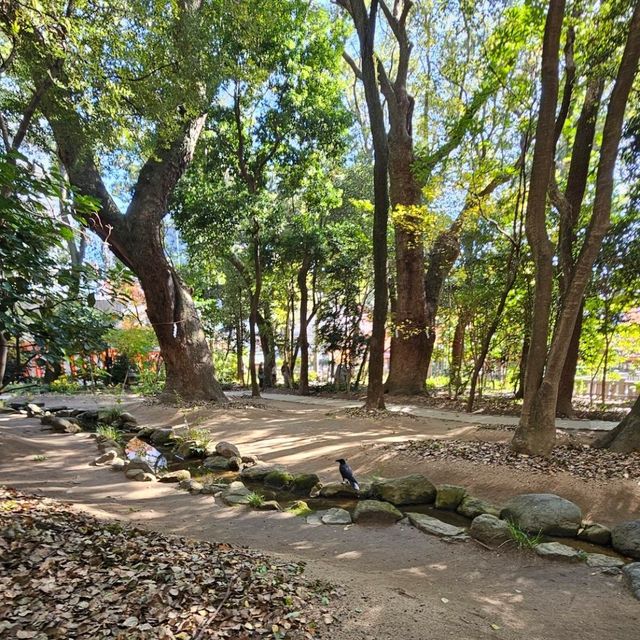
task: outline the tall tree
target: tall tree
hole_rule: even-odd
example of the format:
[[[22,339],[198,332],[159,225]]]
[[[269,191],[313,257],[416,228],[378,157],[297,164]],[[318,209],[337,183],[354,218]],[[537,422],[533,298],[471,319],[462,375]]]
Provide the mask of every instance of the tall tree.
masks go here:
[[[530,192],[526,217],[526,232],[534,257],[536,269],[536,284],[531,341],[528,359],[523,406],[520,423],[512,441],[513,450],[530,454],[547,455],[553,448],[555,441],[555,415],[559,384],[569,345],[583,297],[595,261],[610,223],[615,167],[628,98],[636,75],[640,56],[640,2],[634,2],[626,33],[626,40],[609,100],[604,124],[596,174],[594,199],[584,239],[564,296],[549,347],[548,340],[552,294],[554,253],[546,223],[546,199],[555,152],[554,122],[558,91],[558,53],[565,3],[552,1],[548,13],[543,49],[541,102],[536,133]]]

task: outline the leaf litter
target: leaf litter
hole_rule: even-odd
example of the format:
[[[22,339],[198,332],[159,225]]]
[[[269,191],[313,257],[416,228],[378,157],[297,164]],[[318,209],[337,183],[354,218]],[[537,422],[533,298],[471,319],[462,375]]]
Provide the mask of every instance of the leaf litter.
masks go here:
[[[276,560],[254,550],[147,531],[115,521],[102,521],[58,501],[0,487],[0,637],[40,639],[57,638],[139,640],[197,640],[213,638],[249,638],[298,639],[318,638],[335,619],[328,600],[344,594],[323,581],[312,581],[304,576],[304,563]]]

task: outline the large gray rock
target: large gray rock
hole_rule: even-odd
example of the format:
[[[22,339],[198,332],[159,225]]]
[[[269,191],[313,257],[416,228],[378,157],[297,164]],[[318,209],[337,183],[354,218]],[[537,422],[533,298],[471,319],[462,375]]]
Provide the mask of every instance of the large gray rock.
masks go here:
[[[344,509],[338,508],[330,508],[323,516],[322,514],[321,520],[323,524],[332,525],[346,525],[351,524],[352,521],[350,513]]]
[[[206,458],[203,462],[203,466],[208,469],[229,470],[229,460],[225,457],[218,455],[214,455]]]
[[[276,469],[267,474],[263,479],[264,484],[266,487],[270,487],[274,489],[289,489],[292,485],[294,478],[293,474],[290,473],[285,470]]]
[[[640,559],[640,519],[627,521],[614,526],[611,531],[611,542],[614,549],[620,553],[631,557],[635,559]]]
[[[611,544],[611,530],[606,526],[595,523],[585,524],[583,528],[578,533],[576,538],[595,544],[607,546]]]
[[[155,429],[150,435],[150,439],[153,444],[157,446],[161,446],[169,444],[173,442],[174,438],[174,434],[173,429],[169,428],[161,428],[159,429]]]
[[[184,469],[167,473],[158,478],[161,483],[178,483],[182,481],[191,479],[191,475],[189,471]]]
[[[319,477],[315,474],[308,474],[305,473],[301,474],[294,474],[292,485],[292,489],[297,492],[304,493],[308,494],[311,490],[319,481]]]
[[[122,458],[118,457],[113,460],[110,466],[111,470],[114,471],[124,471],[126,467],[126,461]]]
[[[499,517],[501,508],[494,504],[479,498],[467,495],[463,498],[456,511],[462,515],[471,519],[473,519],[482,514],[488,514]]]
[[[27,415],[30,417],[40,416],[44,414],[43,408],[34,403],[29,403],[26,405]]]
[[[240,481],[233,481],[222,492],[222,500],[228,505],[249,505],[249,496],[252,492]]]
[[[225,441],[220,441],[215,446],[215,451],[217,454],[226,458],[241,457],[239,449],[233,444]]]
[[[436,495],[436,489],[432,482],[422,474],[413,474],[401,477],[386,479],[381,479],[374,482],[371,488],[371,496],[395,505],[424,504],[432,503],[435,499]]]
[[[78,433],[83,430],[79,425],[72,422],[64,418],[56,417],[50,418],[49,424],[53,432],[56,433],[73,434]]]
[[[112,464],[114,460],[118,459],[119,452],[114,449],[111,449],[98,456],[94,460],[94,464],[99,465]]]
[[[428,534],[440,537],[448,537],[459,536],[465,532],[465,528],[455,526],[444,522],[434,517],[418,513],[407,513],[410,523],[421,531]]]
[[[463,487],[455,485],[444,484],[437,487],[437,493],[435,501],[435,508],[440,509],[454,511],[456,510],[466,495],[466,489]]]
[[[250,482],[262,482],[266,476],[273,471],[279,470],[284,471],[284,467],[282,465],[270,464],[257,464],[253,466],[244,468],[240,473],[241,478]]]
[[[321,486],[318,492],[319,496],[327,498],[334,498],[338,497],[351,498],[358,498],[359,493],[348,484],[336,482],[332,482]]]
[[[147,462],[142,460],[134,459],[127,462],[126,468],[127,472],[130,470],[141,470],[146,473],[155,474],[154,468]]]
[[[635,597],[640,601],[640,562],[636,562],[625,565],[622,570],[626,581],[632,592]]]
[[[515,497],[508,501],[501,510],[500,518],[512,521],[524,531],[535,534],[539,533],[564,537],[574,537],[580,527],[582,516],[580,508],[570,501],[553,494],[524,494]]]
[[[200,493],[203,489],[203,484],[193,479],[184,479],[179,482],[178,485],[179,488],[195,494]]]
[[[539,555],[550,559],[567,561],[572,562],[578,562],[584,559],[584,554],[573,548],[557,542],[549,542],[535,545],[534,550]]]
[[[129,412],[124,411],[120,416],[120,423],[123,425],[127,425],[128,427],[135,426],[138,424],[137,420],[134,415]]]
[[[390,503],[374,500],[363,500],[358,503],[353,514],[353,520],[360,524],[391,524],[403,519],[403,514]]]
[[[587,565],[592,568],[608,568],[615,567],[619,568],[625,565],[625,561],[620,558],[608,555],[596,553],[588,553],[586,561]]]
[[[476,516],[473,520],[469,532],[472,537],[488,545],[499,545],[512,539],[511,537],[508,525],[505,521],[500,519],[493,515],[486,513]]]

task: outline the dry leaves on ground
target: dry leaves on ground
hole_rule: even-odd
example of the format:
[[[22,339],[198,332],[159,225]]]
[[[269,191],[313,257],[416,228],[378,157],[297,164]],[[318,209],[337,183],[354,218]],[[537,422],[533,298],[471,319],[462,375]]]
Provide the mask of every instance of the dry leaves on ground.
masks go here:
[[[502,442],[422,440],[413,440],[389,445],[387,447],[395,452],[424,459],[457,460],[466,460],[480,464],[505,466],[520,470],[550,474],[565,472],[583,479],[604,481],[612,479],[640,479],[640,453],[621,454],[601,449],[593,449],[586,445],[558,445],[548,458],[518,454],[511,451],[508,444]]]
[[[44,639],[53,638],[144,640],[195,640],[215,638],[314,638],[334,620],[328,608],[329,596],[339,595],[325,583],[311,582],[303,576],[303,564],[276,561],[256,551],[162,534],[93,518],[57,501],[0,488],[0,637]]]

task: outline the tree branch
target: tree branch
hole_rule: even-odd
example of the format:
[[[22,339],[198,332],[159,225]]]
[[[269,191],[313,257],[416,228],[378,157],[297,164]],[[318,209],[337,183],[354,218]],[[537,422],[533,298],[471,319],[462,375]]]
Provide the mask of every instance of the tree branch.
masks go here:
[[[362,80],[362,72],[353,59],[345,50],[343,53],[343,58],[348,64],[352,70],[354,74],[358,80]]]

